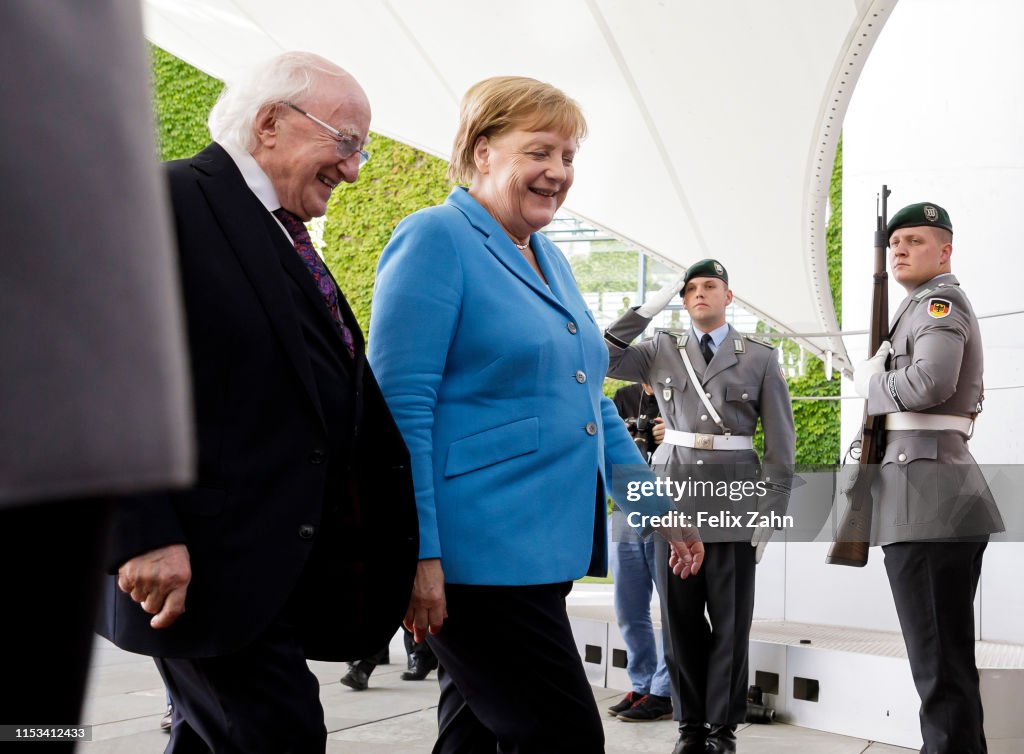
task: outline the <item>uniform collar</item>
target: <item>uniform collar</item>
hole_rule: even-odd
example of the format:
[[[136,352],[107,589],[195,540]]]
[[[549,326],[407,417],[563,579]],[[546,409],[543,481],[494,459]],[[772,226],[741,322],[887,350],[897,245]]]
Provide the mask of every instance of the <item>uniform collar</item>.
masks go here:
[[[727,321],[721,326],[713,330],[709,333],[711,337],[711,341],[713,345],[713,349],[717,351],[721,344],[725,339],[729,331],[729,325]],[[705,333],[694,325],[691,325],[693,332],[698,343]]]

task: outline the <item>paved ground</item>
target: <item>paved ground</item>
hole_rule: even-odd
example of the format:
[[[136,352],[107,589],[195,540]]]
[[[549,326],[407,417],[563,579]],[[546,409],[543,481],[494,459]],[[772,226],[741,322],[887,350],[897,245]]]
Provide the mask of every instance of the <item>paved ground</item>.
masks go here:
[[[337,683],[346,666],[334,663],[310,663],[321,682],[321,694],[329,736],[327,751],[331,754],[428,754],[436,734],[436,704],[438,688],[433,672],[424,682],[403,682],[398,676],[404,668],[404,651],[399,634],[391,646],[392,665],[378,667],[366,692],[355,692]],[[94,726],[92,742],[80,744],[79,751],[88,754],[157,754],[163,751],[168,737],[157,729],[164,707],[164,690],[151,659],[123,652],[103,640],[97,640],[83,722]],[[738,732],[740,751],[746,754],[791,754],[795,752],[818,754],[907,754],[908,750],[782,724],[746,726]],[[677,736],[675,724],[670,721],[644,724],[627,724],[606,716],[607,754],[670,754]],[[602,710],[619,698],[623,692],[595,687],[594,692]]]

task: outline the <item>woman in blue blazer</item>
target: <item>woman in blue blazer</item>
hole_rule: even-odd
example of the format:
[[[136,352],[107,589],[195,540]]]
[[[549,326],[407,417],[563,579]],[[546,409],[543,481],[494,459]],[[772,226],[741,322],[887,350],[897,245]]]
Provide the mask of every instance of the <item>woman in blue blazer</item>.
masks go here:
[[[550,222],[573,183],[573,157],[587,127],[578,105],[553,86],[524,77],[499,77],[477,83],[465,95],[449,173],[470,186],[454,188],[444,204],[414,213],[399,225],[379,261],[373,307],[370,361],[410,451],[420,525],[420,565],[407,619],[420,639],[428,632],[441,664],[438,751],[602,751],[603,728],[571,634],[564,601],[574,578],[606,572],[606,492],[614,464],[649,473],[612,402],[601,394],[609,357],[600,332],[579,291],[565,257],[538,231]],[[682,577],[699,568],[701,552],[696,542],[680,567]],[[660,499],[621,503],[649,514],[664,512]]]

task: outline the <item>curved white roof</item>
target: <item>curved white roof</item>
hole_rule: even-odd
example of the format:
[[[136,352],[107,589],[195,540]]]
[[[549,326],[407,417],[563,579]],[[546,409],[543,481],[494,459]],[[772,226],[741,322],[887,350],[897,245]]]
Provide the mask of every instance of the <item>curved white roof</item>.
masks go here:
[[[576,182],[564,208],[680,268],[709,256],[726,263],[738,302],[785,332],[812,333],[838,330],[828,285],[824,244],[828,182],[841,121],[860,68],[894,3],[877,0],[670,0],[442,0],[366,0],[358,2],[251,0],[144,0],[146,32],[152,42],[212,75],[227,81],[249,64],[287,49],[305,49],[324,55],[351,71],[368,91],[374,111],[373,130],[441,157],[448,158],[461,95],[473,82],[498,73],[527,75],[554,83],[582,103],[592,132],[577,157]],[[837,367],[848,366],[840,339],[804,338],[811,352],[835,351]]]

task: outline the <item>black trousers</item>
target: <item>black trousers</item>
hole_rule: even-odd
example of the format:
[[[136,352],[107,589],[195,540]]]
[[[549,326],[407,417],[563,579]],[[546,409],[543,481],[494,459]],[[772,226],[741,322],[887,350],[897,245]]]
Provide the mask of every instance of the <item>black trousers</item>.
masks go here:
[[[883,547],[886,568],[907,650],[914,682],[921,700],[920,719],[923,741],[922,754],[977,754],[988,752],[983,729],[983,714],[975,656],[974,602],[987,541],[968,542],[910,542],[890,544]]]
[[[496,752],[523,754],[588,754],[604,752],[604,733],[594,697],[573,639],[564,602],[572,583],[532,586],[477,586],[446,584],[448,618],[439,634],[428,639],[440,662],[439,678],[441,689],[438,711],[439,736],[433,750],[437,754],[492,754]]]
[[[65,500],[27,506],[0,509],[0,570],[6,615],[2,631],[3,723],[15,725],[73,725],[79,723],[94,638],[95,616],[98,605],[112,507],[108,500],[94,498]],[[74,742],[35,742],[26,748],[34,752],[72,752]]]
[[[660,587],[663,635],[667,666],[673,690],[674,718],[682,724],[738,725],[745,720],[749,665],[749,637],[753,614],[755,579],[754,549],[748,541],[705,544],[706,553],[703,567],[697,575],[682,580],[668,572],[668,544],[660,537],[656,537],[657,575]]]
[[[287,617],[281,617],[252,645],[232,655],[208,658],[154,658],[174,703],[172,730],[166,754],[323,754],[326,746],[326,731],[317,678],[308,669],[303,650]]]

